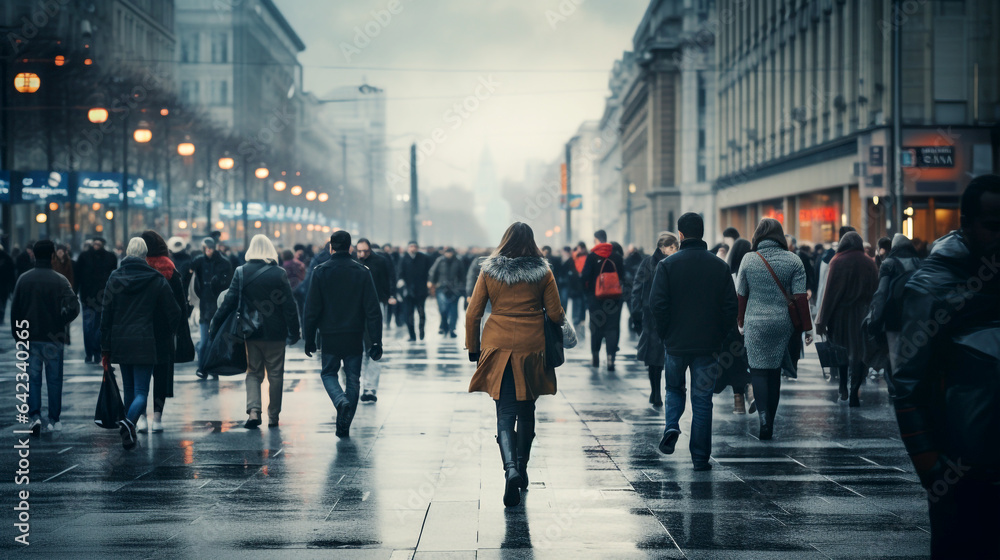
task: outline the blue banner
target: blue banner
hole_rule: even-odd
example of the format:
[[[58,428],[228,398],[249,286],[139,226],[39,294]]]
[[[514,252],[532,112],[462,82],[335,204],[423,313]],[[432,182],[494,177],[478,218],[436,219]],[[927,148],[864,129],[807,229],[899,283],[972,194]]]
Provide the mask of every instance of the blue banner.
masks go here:
[[[146,180],[140,177],[129,177],[129,202],[130,206],[151,209],[155,208],[159,206],[159,182],[151,180]]]
[[[92,172],[75,172],[76,201],[81,204],[87,204],[98,203],[110,205],[119,205],[122,200],[122,191],[121,187],[122,179],[122,173]]]
[[[13,174],[12,189],[12,200],[23,202],[64,202],[72,200],[69,181],[69,174],[65,172],[47,171],[30,171]]]
[[[10,171],[0,171],[0,203],[10,203]]]

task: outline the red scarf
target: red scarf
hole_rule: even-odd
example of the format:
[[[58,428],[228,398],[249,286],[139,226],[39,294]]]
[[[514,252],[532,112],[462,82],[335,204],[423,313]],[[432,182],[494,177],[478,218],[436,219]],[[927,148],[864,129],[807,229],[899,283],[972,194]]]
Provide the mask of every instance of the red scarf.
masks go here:
[[[147,257],[146,262],[160,273],[168,280],[170,280],[174,274],[176,269],[170,258],[165,256],[158,257]]]

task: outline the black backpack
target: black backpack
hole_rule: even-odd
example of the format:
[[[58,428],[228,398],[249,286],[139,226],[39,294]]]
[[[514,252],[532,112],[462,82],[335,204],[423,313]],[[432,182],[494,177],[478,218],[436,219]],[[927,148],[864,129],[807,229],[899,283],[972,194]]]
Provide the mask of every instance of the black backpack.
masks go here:
[[[906,264],[899,262],[904,269],[902,273],[898,275],[890,282],[888,295],[884,310],[884,331],[898,332],[902,330],[902,319],[903,301],[905,288],[908,281],[919,268],[919,265],[914,266],[911,261],[906,261]]]

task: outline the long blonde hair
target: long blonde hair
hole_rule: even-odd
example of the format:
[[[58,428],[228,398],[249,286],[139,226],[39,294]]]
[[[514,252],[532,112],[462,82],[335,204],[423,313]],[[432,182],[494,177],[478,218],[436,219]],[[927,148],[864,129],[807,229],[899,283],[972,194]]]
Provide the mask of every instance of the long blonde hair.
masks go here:
[[[245,261],[256,260],[262,260],[277,263],[278,259],[278,254],[272,243],[267,236],[260,234],[256,234],[251,240],[245,256]]]

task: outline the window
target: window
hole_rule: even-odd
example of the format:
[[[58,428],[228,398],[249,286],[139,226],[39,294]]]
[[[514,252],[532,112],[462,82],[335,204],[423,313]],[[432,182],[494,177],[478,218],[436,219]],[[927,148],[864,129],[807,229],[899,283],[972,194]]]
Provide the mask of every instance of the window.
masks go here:
[[[193,105],[200,104],[199,86],[199,82],[186,80],[181,82],[181,98],[183,102]]]
[[[181,37],[181,63],[197,63],[199,60],[200,38],[198,33],[187,33]]]
[[[211,62],[216,63],[228,63],[228,35],[223,32],[215,32],[212,35]]]
[[[210,103],[213,105],[228,105],[228,82],[224,80],[220,81],[213,81],[211,87],[211,98]]]

